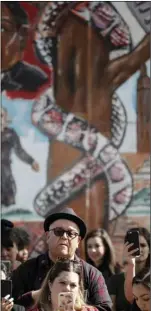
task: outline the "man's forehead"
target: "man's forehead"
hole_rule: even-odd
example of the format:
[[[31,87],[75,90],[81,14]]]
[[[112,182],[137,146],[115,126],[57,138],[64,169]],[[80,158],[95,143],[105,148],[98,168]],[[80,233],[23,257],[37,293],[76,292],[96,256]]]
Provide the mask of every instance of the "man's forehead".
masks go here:
[[[60,219],[55,221],[51,224],[50,223],[49,229],[54,229],[52,228],[60,227],[67,230],[70,229],[74,229],[79,232],[79,229],[77,225],[73,222],[69,220],[64,219]]]

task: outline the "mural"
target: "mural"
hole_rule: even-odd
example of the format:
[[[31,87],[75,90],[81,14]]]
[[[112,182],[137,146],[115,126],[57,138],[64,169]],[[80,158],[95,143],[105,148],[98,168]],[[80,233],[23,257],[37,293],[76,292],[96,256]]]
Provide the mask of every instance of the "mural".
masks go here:
[[[7,2],[2,2],[2,78],[1,82],[2,90],[2,180],[2,215],[14,221],[42,221],[52,208],[59,208],[64,205],[76,206],[77,212],[84,217],[90,228],[98,226],[108,224],[112,234],[117,235],[119,219],[130,218],[135,208],[137,213],[143,216],[149,203],[149,181],[147,186],[143,175],[141,175],[141,186],[138,190],[136,183],[140,163],[135,164],[131,159],[140,152],[149,153],[147,145],[148,139],[144,140],[144,146],[141,151],[142,134],[149,138],[149,119],[147,120],[149,105],[148,97],[149,91],[149,25],[149,2],[108,2],[104,1],[94,2],[59,1],[37,2]],[[88,220],[86,213],[92,214],[95,208],[98,216],[93,223]],[[96,198],[99,192],[103,195],[107,193],[106,198],[96,204]],[[149,161],[147,157],[141,165],[145,167]],[[91,195],[95,200],[90,203]],[[67,147],[69,151],[63,156]],[[10,117],[12,124],[8,123]]]

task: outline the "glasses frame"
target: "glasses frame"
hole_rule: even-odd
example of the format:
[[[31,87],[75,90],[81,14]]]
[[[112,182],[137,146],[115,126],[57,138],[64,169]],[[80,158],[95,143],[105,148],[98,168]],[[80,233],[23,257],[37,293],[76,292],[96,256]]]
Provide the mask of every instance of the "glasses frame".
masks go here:
[[[54,235],[61,238],[62,237],[64,236],[64,233],[66,233],[67,238],[71,240],[77,238],[75,237],[79,236],[79,233],[75,231],[71,230],[64,230],[63,228],[57,227],[56,228],[50,229],[49,228],[49,232],[52,232],[53,230]],[[57,228],[58,230],[59,228],[58,233],[60,229],[60,234],[62,230],[62,234],[58,235],[55,233]],[[73,237],[69,235],[73,233],[74,236]]]

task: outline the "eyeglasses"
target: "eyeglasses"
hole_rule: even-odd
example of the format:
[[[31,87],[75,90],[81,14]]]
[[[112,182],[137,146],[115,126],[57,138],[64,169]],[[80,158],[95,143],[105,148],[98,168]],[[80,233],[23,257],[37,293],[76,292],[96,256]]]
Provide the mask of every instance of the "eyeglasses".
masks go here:
[[[52,228],[54,229],[50,229],[49,232],[53,231],[54,235],[58,237],[63,237],[65,232],[66,234],[69,239],[73,239],[77,237],[78,236],[80,235],[76,232],[71,230],[65,230],[61,228]]]

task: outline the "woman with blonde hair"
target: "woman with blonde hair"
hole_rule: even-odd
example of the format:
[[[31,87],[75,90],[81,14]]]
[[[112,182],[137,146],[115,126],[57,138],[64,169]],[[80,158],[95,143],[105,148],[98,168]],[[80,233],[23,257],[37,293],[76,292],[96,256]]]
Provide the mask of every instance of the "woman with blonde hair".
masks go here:
[[[36,301],[36,305],[30,310],[36,311],[41,309],[45,311],[55,311],[59,310],[64,311],[73,309],[72,311],[76,310],[87,311],[99,311],[95,307],[89,306],[85,303],[84,299],[83,280],[83,274],[81,262],[77,260],[59,259],[49,271],[46,276],[44,280],[41,288],[38,293]],[[72,308],[69,302],[69,306],[65,305],[60,306],[59,302],[59,298],[61,293],[68,293],[72,294],[73,300],[73,306]]]

